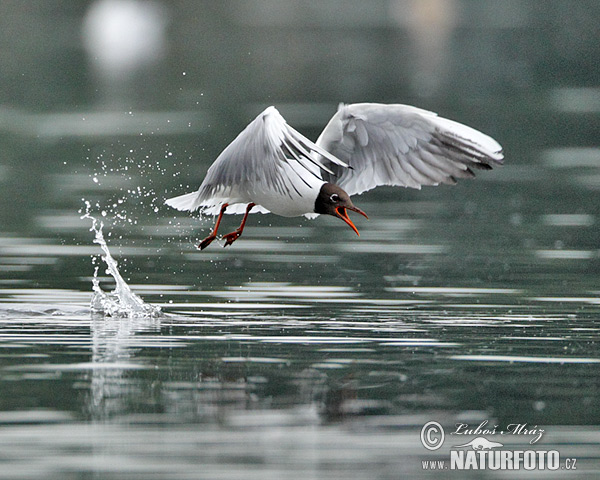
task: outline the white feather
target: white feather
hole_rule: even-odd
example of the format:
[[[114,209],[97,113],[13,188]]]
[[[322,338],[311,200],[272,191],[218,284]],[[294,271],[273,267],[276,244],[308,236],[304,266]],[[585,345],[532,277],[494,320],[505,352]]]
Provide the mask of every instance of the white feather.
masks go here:
[[[244,213],[248,202],[257,204],[251,212],[274,213],[285,216],[314,216],[315,201],[322,185],[327,181],[338,185],[350,195],[359,194],[380,185],[396,185],[415,188],[443,183],[455,183],[456,179],[474,176],[470,167],[490,168],[503,162],[502,147],[492,138],[470,127],[438,116],[432,112],[405,105],[362,104],[341,105],[314,144],[287,124],[285,120],[274,107],[269,107],[256,117],[223,151],[211,166],[198,191],[169,199],[166,204],[179,210],[193,211],[199,208],[203,214],[216,215],[224,203],[230,204],[225,213]]]
[[[199,207],[198,200],[198,191],[186,194],[171,198],[165,201],[165,204],[171,207],[181,211],[195,211]]]
[[[334,173],[323,175],[324,180],[337,184],[350,195],[358,194],[381,185],[393,185],[420,189],[422,185],[437,185],[441,183],[455,183],[457,178],[472,177],[473,173],[470,168],[489,168],[503,162],[502,147],[490,137],[472,128],[448,119],[438,117],[436,113],[405,105],[363,104],[341,105],[315,143],[349,165],[351,169],[341,167],[322,158],[322,162]]]
[[[239,209],[235,204],[246,205],[251,202],[257,205],[251,212],[264,212],[268,211],[285,216],[297,216],[313,212],[314,204],[323,183],[321,170],[332,172],[316,159],[319,154],[338,168],[347,168],[346,164],[321,148],[289,126],[276,109],[271,106],[258,115],[222,152],[211,166],[198,191],[167,200],[166,204],[181,210],[193,210],[200,208],[202,213],[211,214],[218,213],[222,204],[227,203],[231,205],[225,213],[237,213]]]

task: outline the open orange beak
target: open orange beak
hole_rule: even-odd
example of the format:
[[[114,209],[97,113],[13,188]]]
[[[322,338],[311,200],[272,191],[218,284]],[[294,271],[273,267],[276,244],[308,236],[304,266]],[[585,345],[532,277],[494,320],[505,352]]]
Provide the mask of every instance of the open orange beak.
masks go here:
[[[368,219],[368,217],[365,212],[356,207],[352,206],[353,207],[346,207],[340,206],[336,208],[336,215],[340,218],[352,228],[359,237],[360,235],[357,229],[353,223],[350,219],[347,213],[346,209],[354,211],[362,215]]]

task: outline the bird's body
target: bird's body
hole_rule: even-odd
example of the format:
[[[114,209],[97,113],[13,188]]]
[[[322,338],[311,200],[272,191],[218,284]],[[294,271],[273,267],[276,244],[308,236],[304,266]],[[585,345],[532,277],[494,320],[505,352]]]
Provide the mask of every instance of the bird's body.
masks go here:
[[[270,212],[285,217],[294,217],[304,215],[310,212],[314,212],[314,208],[316,195],[325,181],[312,175],[304,177],[305,182],[294,182],[290,180],[286,187],[288,194],[275,196],[268,190],[253,192],[252,196],[256,204],[261,206]],[[302,166],[292,159],[289,165],[285,163],[282,167],[282,174],[286,179],[293,179],[297,171],[302,169]]]
[[[225,236],[227,246],[240,236],[248,214],[253,212],[272,213],[288,217],[304,215],[310,217],[325,213],[341,218],[359,234],[345,212],[347,208],[367,216],[353,205],[349,197],[382,185],[391,185],[419,188],[423,185],[454,184],[457,178],[474,177],[472,168],[489,169],[503,161],[502,149],[496,141],[479,131],[424,110],[404,105],[363,104],[341,105],[315,143],[290,127],[274,107],[269,107],[250,123],[218,157],[209,169],[198,191],[166,200],[167,204],[179,210],[193,211],[199,208],[206,215],[220,214],[213,234],[202,242],[201,248],[205,248],[215,237],[223,213],[245,213],[240,229]]]

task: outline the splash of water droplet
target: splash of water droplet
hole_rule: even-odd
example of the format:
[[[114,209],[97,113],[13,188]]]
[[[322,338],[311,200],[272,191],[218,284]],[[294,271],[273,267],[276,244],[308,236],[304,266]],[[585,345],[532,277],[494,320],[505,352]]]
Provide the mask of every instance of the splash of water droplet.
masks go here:
[[[161,308],[144,302],[139,296],[132,292],[129,286],[122,277],[119,272],[117,263],[111,255],[103,235],[102,230],[104,226],[103,222],[100,222],[90,214],[91,207],[89,202],[85,201],[86,209],[85,214],[81,216],[81,219],[88,219],[92,221],[91,231],[95,233],[94,243],[98,244],[101,248],[104,254],[101,258],[106,263],[107,268],[106,272],[114,278],[116,285],[115,290],[110,293],[103,291],[99,285],[98,274],[99,267],[96,264],[92,281],[93,296],[91,302],[91,307],[94,312],[102,313],[107,316],[116,317],[126,317],[130,318],[137,317],[157,317],[161,315]]]

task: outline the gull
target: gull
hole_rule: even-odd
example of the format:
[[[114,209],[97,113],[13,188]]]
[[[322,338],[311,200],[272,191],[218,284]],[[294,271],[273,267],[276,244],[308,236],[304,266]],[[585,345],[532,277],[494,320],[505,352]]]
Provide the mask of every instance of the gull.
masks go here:
[[[274,106],[266,108],[224,149],[211,166],[198,190],[166,200],[166,204],[178,210],[192,212],[198,209],[205,215],[218,215],[213,230],[197,247],[202,250],[215,240],[224,214],[245,214],[237,230],[222,236],[227,247],[242,235],[249,213],[272,213],[287,217],[303,216],[313,218],[321,214],[328,214],[341,219],[359,236],[358,230],[347,214],[348,209],[368,218],[367,214],[354,205],[350,197],[383,185],[408,187],[418,189],[426,185],[453,184],[460,178],[474,177],[473,169],[489,169],[503,163],[502,147],[492,138],[472,128],[416,107],[399,104],[358,103],[341,105],[314,143],[290,126]]]

